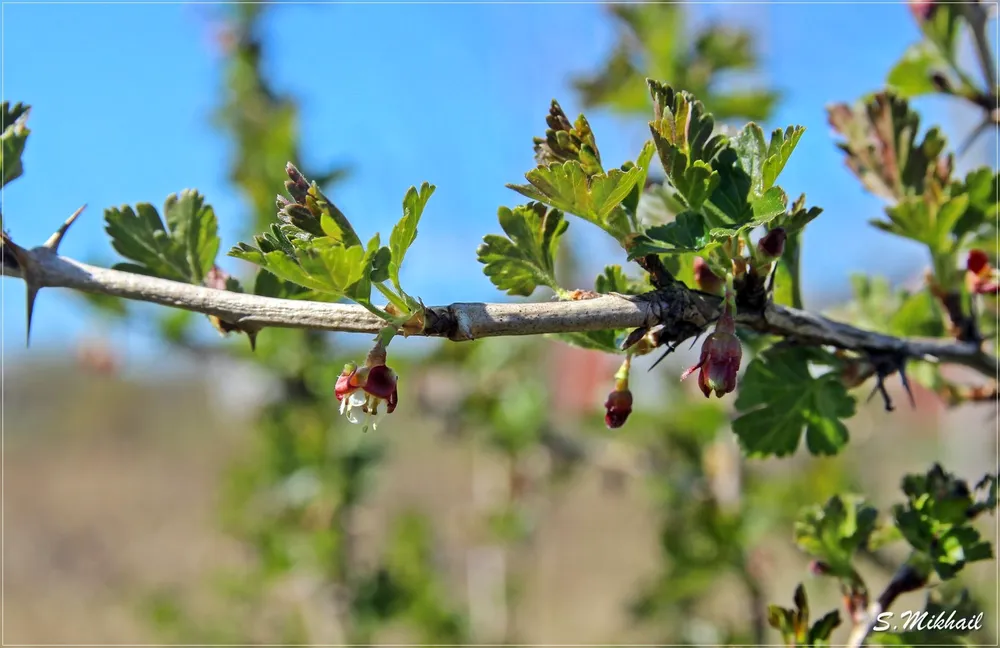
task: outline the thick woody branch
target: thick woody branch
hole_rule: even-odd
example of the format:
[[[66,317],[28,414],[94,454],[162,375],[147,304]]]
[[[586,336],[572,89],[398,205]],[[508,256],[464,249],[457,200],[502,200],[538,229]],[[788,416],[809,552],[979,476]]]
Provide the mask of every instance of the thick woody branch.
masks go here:
[[[360,306],[271,298],[214,289],[88,265],[58,255],[53,249],[44,246],[29,250],[19,248],[6,239],[3,275],[26,279],[30,293],[51,286],[154,303],[215,316],[250,333],[268,327],[296,328],[359,333],[377,333],[386,323]],[[534,303],[459,303],[426,309],[424,335],[461,341],[496,336],[526,335],[664,326],[663,339],[679,341],[695,335],[711,323],[721,312],[720,298],[688,289],[677,281],[651,293],[638,296],[604,295],[586,300]],[[997,373],[997,359],[985,353],[974,343],[940,340],[904,339],[867,331],[800,310],[770,304],[763,312],[742,311],[738,317],[739,324],[761,332],[782,336],[806,344],[821,344],[860,352],[887,354],[965,365],[991,377]]]

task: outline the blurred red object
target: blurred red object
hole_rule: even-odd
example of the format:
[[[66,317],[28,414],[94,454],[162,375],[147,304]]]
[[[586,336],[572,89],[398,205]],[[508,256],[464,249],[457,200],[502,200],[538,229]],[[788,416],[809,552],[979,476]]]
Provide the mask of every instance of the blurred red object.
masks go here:
[[[76,354],[78,365],[86,371],[109,376],[117,374],[120,368],[120,361],[118,356],[105,341],[95,340],[86,340],[78,344]]]
[[[614,376],[621,358],[600,352],[581,349],[560,343],[551,345],[549,352],[549,379],[552,408],[558,414],[590,413],[597,410],[614,384]]]

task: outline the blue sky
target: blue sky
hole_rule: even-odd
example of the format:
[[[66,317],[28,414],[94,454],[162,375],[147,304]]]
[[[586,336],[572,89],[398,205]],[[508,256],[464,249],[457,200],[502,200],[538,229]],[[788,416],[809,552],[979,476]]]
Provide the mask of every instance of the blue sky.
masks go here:
[[[567,79],[595,68],[615,42],[615,28],[599,5],[413,5],[289,5],[273,8],[267,30],[268,62],[276,86],[301,98],[301,119],[307,162],[348,162],[354,174],[331,195],[363,234],[387,233],[401,212],[400,202],[408,186],[428,181],[437,186],[404,269],[404,285],[428,304],[503,299],[483,275],[474,253],[483,234],[497,232],[496,207],[517,204],[520,196],[503,187],[533,166],[531,137],[543,133],[546,108],[553,96],[573,115],[580,111]],[[96,5],[8,4],[3,5],[3,98],[33,105],[24,176],[3,191],[5,223],[21,245],[38,245],[81,203],[90,206],[62,246],[62,253],[85,261],[113,262],[114,255],[101,226],[104,207],[146,201],[159,205],[168,194],[193,186],[205,194],[220,218],[223,252],[237,242],[243,205],[227,181],[227,142],[208,124],[222,76],[210,6],[120,3]],[[803,5],[693,5],[693,19],[726,18],[758,29],[765,78],[786,94],[769,128],[800,123],[808,128],[780,182],[793,197],[803,192],[826,212],[807,231],[804,272],[807,294],[844,292],[851,271],[881,272],[896,276],[921,268],[921,250],[863,225],[881,212],[879,200],[865,194],[843,165],[825,121],[824,105],[880,88],[892,63],[918,35],[905,4]],[[44,290],[37,305],[33,347],[62,347],[101,326],[71,293]],[[606,162],[618,164],[635,156],[642,139],[642,124],[591,111],[589,117]],[[24,290],[18,281],[3,280],[3,341],[7,359],[21,357],[24,336]],[[615,250],[585,223],[574,218],[570,231],[587,258],[597,263],[616,262]],[[959,127],[948,130],[955,142],[973,125],[944,102],[922,103],[927,119],[952,119]],[[114,331],[114,340],[137,353],[158,351],[148,336],[134,326]],[[224,258],[223,265],[240,272],[240,263]]]

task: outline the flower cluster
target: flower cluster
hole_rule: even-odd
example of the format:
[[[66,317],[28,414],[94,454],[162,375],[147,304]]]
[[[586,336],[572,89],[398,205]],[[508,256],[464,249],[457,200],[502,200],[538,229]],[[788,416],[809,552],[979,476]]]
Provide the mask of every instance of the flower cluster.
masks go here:
[[[383,416],[394,411],[398,402],[397,377],[394,371],[385,364],[385,352],[383,347],[377,345],[369,354],[364,367],[359,367],[353,363],[347,364],[336,382],[335,391],[336,398],[340,403],[340,413],[353,423],[362,423],[364,432],[371,424],[372,430],[376,429]],[[356,409],[365,415],[363,419],[358,417]],[[385,407],[380,413],[379,408],[384,402]]]

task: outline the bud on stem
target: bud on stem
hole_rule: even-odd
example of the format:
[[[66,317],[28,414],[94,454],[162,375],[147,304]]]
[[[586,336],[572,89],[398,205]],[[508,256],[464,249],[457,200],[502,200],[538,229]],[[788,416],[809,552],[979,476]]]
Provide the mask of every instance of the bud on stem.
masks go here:
[[[615,375],[615,390],[610,393],[605,403],[606,412],[605,419],[606,426],[610,429],[620,428],[626,421],[632,410],[632,404],[633,400],[628,383],[631,361],[631,354],[628,354]]]

